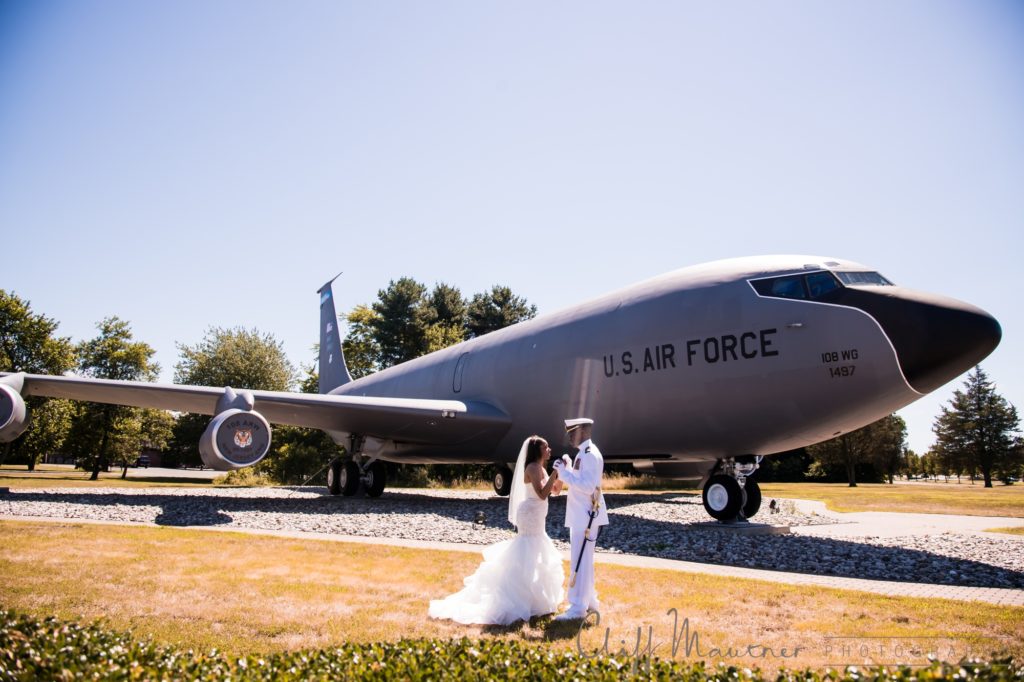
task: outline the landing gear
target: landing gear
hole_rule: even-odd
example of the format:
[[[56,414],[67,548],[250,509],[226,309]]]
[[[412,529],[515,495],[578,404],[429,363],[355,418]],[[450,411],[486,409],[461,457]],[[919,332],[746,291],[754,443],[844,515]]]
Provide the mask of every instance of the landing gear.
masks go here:
[[[334,495],[352,496],[357,494],[361,486],[368,497],[378,497],[385,491],[387,475],[385,462],[374,459],[367,459],[362,451],[364,439],[358,436],[351,436],[349,451],[352,456],[347,460],[335,459],[330,463],[327,476],[327,486],[329,494]]]
[[[345,496],[354,496],[358,491],[360,483],[361,473],[358,465],[352,460],[347,460],[341,468],[340,475],[340,493]]]
[[[709,478],[703,489],[703,503],[706,510],[711,516],[721,521],[734,520],[743,504],[743,491],[736,479],[725,474],[717,474]]]
[[[384,491],[386,484],[386,468],[384,462],[380,461],[374,461],[367,468],[363,478],[364,489],[367,496],[375,498],[380,496]]]
[[[743,517],[748,519],[755,515],[759,510],[762,499],[761,493],[758,482],[748,477],[745,482],[744,489],[746,500],[741,510]]]
[[[496,494],[500,496],[509,496],[512,483],[513,473],[506,464],[496,466],[492,483]]]
[[[759,466],[760,457],[749,455],[719,461],[714,474],[709,477],[703,488],[703,503],[708,514],[719,521],[730,522],[748,519],[756,514],[761,505],[761,493],[757,482],[749,478]]]
[[[327,481],[327,486],[329,494],[333,496],[341,494],[342,490],[341,479],[340,481],[343,464],[340,459],[335,458],[328,464]]]

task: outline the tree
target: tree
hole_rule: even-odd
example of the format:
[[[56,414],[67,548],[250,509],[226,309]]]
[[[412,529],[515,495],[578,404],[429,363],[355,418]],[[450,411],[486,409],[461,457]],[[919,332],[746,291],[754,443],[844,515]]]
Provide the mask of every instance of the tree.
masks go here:
[[[781,452],[765,457],[761,462],[756,475],[757,480],[763,482],[801,482],[806,480],[807,471],[813,462],[805,447],[797,449]]]
[[[451,327],[465,328],[467,311],[467,304],[459,289],[444,283],[437,283],[430,295],[428,305],[432,313],[431,324],[441,324]]]
[[[78,345],[79,369],[85,376],[96,378],[137,381],[154,381],[159,374],[159,366],[151,360],[156,351],[146,343],[134,341],[129,323],[114,316],[106,318],[98,324],[99,336]],[[90,480],[97,480],[101,469],[107,469],[115,456],[120,460],[124,449],[135,448],[135,454],[141,445],[141,431],[137,426],[139,408],[116,405],[99,405],[92,403],[81,403],[78,408],[72,428],[76,436],[73,445],[85,463],[91,466],[92,472]]]
[[[345,360],[351,376],[356,379],[369,375],[380,369],[379,362],[381,351],[374,334],[377,327],[378,314],[368,306],[358,305],[347,315],[348,332],[342,343]]]
[[[119,412],[115,417],[114,426],[108,445],[108,463],[122,468],[121,479],[126,478],[128,467],[134,463],[143,449],[161,450],[166,447],[171,437],[175,419],[168,411],[144,408],[133,408]]]
[[[966,466],[968,470],[981,472],[985,487],[992,487],[992,474],[1008,467],[1013,468],[1015,457],[1019,420],[1016,408],[997,393],[993,384],[981,367],[977,366],[965,381],[964,390],[955,391],[948,407],[944,406],[933,427],[933,431],[936,435],[936,449],[940,456]]]
[[[514,295],[509,287],[496,285],[487,293],[475,294],[469,305],[467,315],[468,319],[467,326],[470,336],[479,336],[511,325],[532,318],[536,316],[537,310],[535,305],[528,304],[524,298]]]
[[[32,419],[30,427],[17,441],[18,446],[16,455],[27,460],[28,470],[34,471],[37,463],[47,455],[60,450],[64,444],[71,425],[71,419],[74,412],[72,403],[68,400],[56,399],[38,399],[28,398],[35,404],[32,408]]]
[[[1016,437],[1008,457],[1003,460],[1003,465],[999,467],[998,475],[1005,483],[1010,484],[1015,479],[1019,481],[1024,473],[1024,438]]]
[[[906,427],[901,417],[890,415],[864,427],[807,448],[814,461],[811,473],[820,476],[833,476],[842,471],[850,487],[856,487],[858,476],[863,480],[866,476],[876,481],[880,480],[879,472],[884,471],[890,475],[898,470],[905,445]]]
[[[915,478],[923,473],[922,458],[913,450],[908,448],[904,454],[903,471],[909,479]]]
[[[69,338],[54,336],[59,324],[52,319],[33,312],[30,303],[0,288],[0,372],[20,372],[59,375],[75,367],[74,348]],[[12,454],[27,459],[29,471],[33,470],[39,458],[59,448],[67,431],[67,418],[70,412],[67,402],[29,396],[25,402],[33,417],[26,432],[13,443],[7,443],[0,453],[0,465]]]
[[[435,287],[427,302],[427,307],[424,317],[431,322],[425,331],[427,354],[463,341],[468,336],[467,323],[467,304],[458,288],[440,282]]]
[[[906,441],[907,431],[905,422],[902,417],[892,414],[869,426],[873,429],[871,441],[872,455],[875,464],[879,471],[887,478],[889,483],[893,485],[895,475],[903,469],[907,461],[907,452]]]
[[[202,340],[193,346],[178,344],[180,358],[175,367],[174,383],[257,390],[287,391],[295,384],[296,372],[284,353],[283,346],[270,334],[264,334],[255,329],[210,327],[206,332]],[[176,421],[171,442],[172,457],[182,463],[199,464],[198,441],[210,421],[208,415],[184,414]]]
[[[426,286],[411,278],[404,277],[396,281],[392,280],[387,289],[378,291],[378,301],[372,304],[372,309],[376,316],[370,321],[373,331],[373,337],[379,349],[378,367],[385,368],[416,358],[424,354],[427,349],[426,329],[432,321],[432,311],[426,304]]]
[[[348,331],[343,343],[346,360],[353,379],[455,344],[473,336],[483,334],[535,316],[537,308],[512,293],[508,287],[495,286],[489,293],[474,295],[472,304],[467,304],[459,289],[446,283],[438,283],[428,295],[426,286],[410,277],[403,277],[378,292],[378,300],[370,306],[359,305],[347,315]]]
[[[58,324],[52,319],[32,312],[30,302],[23,300],[16,295],[0,289],[0,371],[48,374],[61,374],[73,368],[75,363],[74,349],[68,337],[54,337]]]
[[[296,381],[295,369],[288,360],[281,344],[270,334],[263,334],[254,329],[248,330],[240,327],[229,329],[211,327],[206,332],[203,340],[194,346],[177,344],[181,359],[175,366],[175,383],[191,385],[228,386],[238,389],[288,391]]]

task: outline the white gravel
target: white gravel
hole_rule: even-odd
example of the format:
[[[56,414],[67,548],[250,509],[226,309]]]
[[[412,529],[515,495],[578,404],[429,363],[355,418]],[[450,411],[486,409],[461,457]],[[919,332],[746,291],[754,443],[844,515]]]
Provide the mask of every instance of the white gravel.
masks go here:
[[[390,489],[379,499],[328,496],[323,488],[98,488],[96,489],[16,489],[0,496],[0,516],[32,516],[109,521],[147,522],[171,526],[219,526],[482,544],[488,544],[511,537],[515,533],[507,521],[507,499],[476,491]],[[602,529],[597,551],[634,554],[682,560],[818,574],[957,585],[1024,588],[1024,538],[952,533],[903,537],[831,538],[737,533],[704,525],[709,519],[697,495],[606,493],[611,524]],[[780,513],[770,513],[766,501],[754,521],[774,526],[796,526],[835,522],[827,517],[803,514],[784,501]],[[551,499],[547,531],[561,549],[568,549],[568,532],[563,526],[565,500],[560,497]],[[482,512],[483,523],[476,522]]]

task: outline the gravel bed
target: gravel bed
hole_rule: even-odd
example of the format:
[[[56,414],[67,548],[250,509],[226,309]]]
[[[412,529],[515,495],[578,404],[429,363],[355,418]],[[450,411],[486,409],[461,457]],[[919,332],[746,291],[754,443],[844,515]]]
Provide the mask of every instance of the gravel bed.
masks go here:
[[[507,520],[507,499],[479,491],[389,489],[380,499],[331,497],[321,488],[98,488],[86,490],[64,489],[15,489],[0,497],[0,515],[37,516],[108,521],[148,522],[171,526],[218,526],[468,543],[485,545],[512,537],[514,532]],[[955,585],[1024,588],[1024,539],[953,533],[904,537],[826,538],[795,535],[749,535],[703,526],[709,519],[698,496],[671,493],[651,493],[607,492],[611,524],[601,530],[597,551],[632,554],[700,562],[817,574]],[[765,505],[755,521],[776,526],[796,526],[836,522],[827,517],[799,513],[785,500],[774,514]],[[568,549],[568,530],[563,527],[565,499],[560,496],[550,501],[547,532],[561,549]]]

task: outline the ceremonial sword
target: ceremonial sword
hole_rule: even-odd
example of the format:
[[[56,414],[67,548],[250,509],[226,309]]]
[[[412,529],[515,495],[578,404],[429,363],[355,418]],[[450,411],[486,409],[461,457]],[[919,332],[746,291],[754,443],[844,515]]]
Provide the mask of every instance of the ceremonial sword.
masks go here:
[[[586,544],[590,539],[590,530],[594,520],[598,513],[600,504],[601,490],[598,486],[594,491],[592,495],[592,508],[588,513],[590,518],[585,533],[584,538],[576,564],[569,581],[569,588],[574,587],[576,579],[583,557],[586,548]]]

